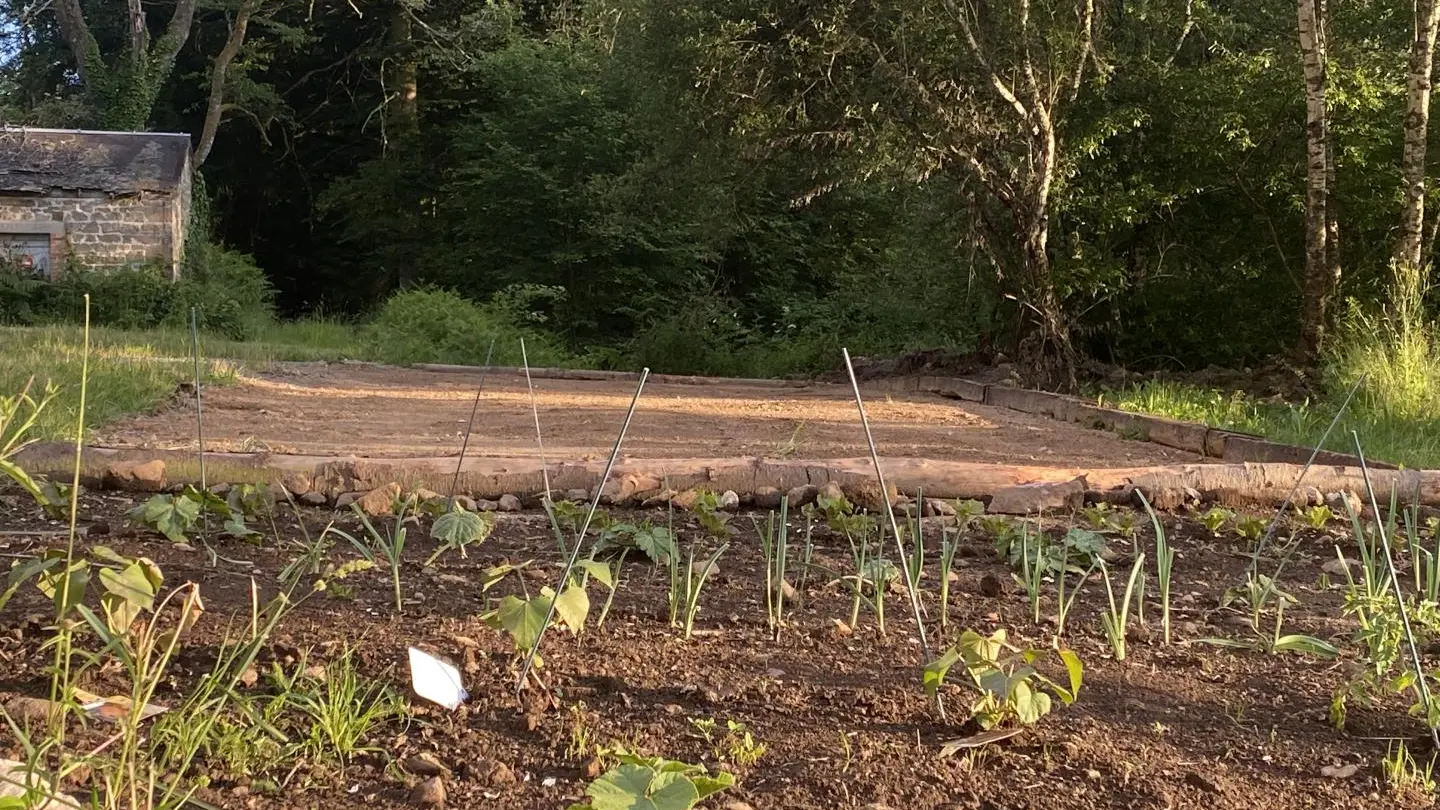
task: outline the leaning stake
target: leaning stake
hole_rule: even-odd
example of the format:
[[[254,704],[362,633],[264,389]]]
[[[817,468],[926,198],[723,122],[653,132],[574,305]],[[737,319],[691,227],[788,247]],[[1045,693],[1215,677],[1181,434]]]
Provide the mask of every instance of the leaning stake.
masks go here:
[[[854,394],[881,492],[881,498],[885,505],[885,510],[888,515],[899,559],[903,563],[907,560],[893,508],[889,502],[888,490],[880,463],[876,446],[847,348],[841,348]],[[927,666],[932,660],[915,585],[910,579],[908,566],[904,567],[906,571],[905,581],[913,616],[919,634],[924,661]]]
[[[476,416],[486,376],[489,370],[496,339],[492,338],[482,370],[471,412],[464,436],[455,473],[452,479],[447,499],[447,511],[454,511],[456,491],[464,460],[468,447],[468,443]]]
[[[208,493],[208,485],[205,461],[200,350],[198,338],[198,329],[197,308],[191,307],[190,327],[192,342],[192,352],[194,371],[194,387],[196,407],[197,441],[197,450],[201,493]],[[202,503],[200,540],[210,553],[212,566],[216,564],[216,554],[208,542],[208,518],[209,508]]]
[[[571,552],[556,588],[549,603],[545,617],[522,666],[517,685],[517,692],[522,690],[544,636],[553,618],[557,600],[563,591],[583,545],[583,539],[596,511],[601,496],[610,476],[650,371],[648,367],[642,370],[638,384],[598,485],[590,500],[590,509],[577,535],[575,545]]]
[[[551,487],[546,460],[538,411],[538,405],[528,362],[528,357],[523,337],[519,340],[522,356],[522,360],[533,417],[544,488],[544,498],[549,510],[548,503],[552,500]]]
[[[1358,433],[1352,429],[1352,436],[1360,464],[1368,498],[1375,517],[1377,532],[1380,538],[1391,583],[1394,591],[1412,665],[1416,674],[1416,685],[1427,720],[1426,724],[1436,750],[1440,750],[1440,731],[1428,722],[1431,711],[1431,697],[1405,604],[1404,596],[1394,564],[1389,541],[1384,522],[1380,518],[1380,512],[1365,460]]]

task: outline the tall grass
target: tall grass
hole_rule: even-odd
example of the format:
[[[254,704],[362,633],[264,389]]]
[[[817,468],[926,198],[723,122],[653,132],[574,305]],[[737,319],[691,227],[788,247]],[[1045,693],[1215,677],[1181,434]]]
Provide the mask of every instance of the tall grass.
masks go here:
[[[1349,453],[1345,438],[1354,430],[1364,437],[1372,457],[1413,468],[1440,468],[1440,331],[1424,317],[1417,288],[1407,289],[1402,281],[1395,305],[1378,315],[1351,312],[1338,331],[1339,337],[1324,371],[1327,395],[1319,400],[1290,403],[1258,400],[1241,392],[1229,393],[1176,382],[1152,381],[1101,394],[1101,403],[1126,410],[1156,414],[1267,437],[1276,441],[1311,447],[1319,440],[1350,387],[1363,378],[1359,392],[1325,445],[1326,449]]]
[[[92,395],[86,409],[85,425],[90,431],[128,414],[150,410],[164,401],[180,383],[191,378],[189,336],[184,329],[129,330],[92,327],[89,371]],[[41,440],[73,437],[78,410],[78,391],[83,359],[83,329],[77,326],[49,326],[41,327],[0,327],[0,390],[20,390],[31,376],[41,388],[49,381],[60,387],[59,397],[44,411],[31,436]],[[332,321],[304,321],[267,327],[260,341],[236,341],[202,335],[203,353],[212,359],[204,370],[208,384],[232,383],[243,365],[261,366],[272,361],[336,359],[357,356],[353,328]]]

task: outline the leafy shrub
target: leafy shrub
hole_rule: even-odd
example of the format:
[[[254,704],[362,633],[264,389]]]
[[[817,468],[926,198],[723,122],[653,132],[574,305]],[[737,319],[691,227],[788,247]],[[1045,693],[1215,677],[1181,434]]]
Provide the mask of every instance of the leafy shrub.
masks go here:
[[[452,291],[433,287],[424,287],[398,293],[387,300],[377,317],[364,331],[364,338],[374,355],[385,362],[399,364],[431,362],[477,365],[483,364],[492,339],[495,347],[492,363],[498,365],[519,365],[521,361],[519,339],[524,337],[531,366],[564,365],[569,357],[553,335],[539,326],[536,318],[523,319],[523,311],[517,311],[517,301],[534,301],[521,293],[515,293],[497,303],[477,304]]]
[[[0,322],[24,325],[79,322],[83,317],[85,295],[90,295],[93,325],[142,330],[163,325],[188,326],[191,306],[196,308],[200,327],[236,340],[250,339],[273,320],[273,289],[263,271],[243,254],[205,243],[193,244],[182,264],[179,282],[173,282],[157,262],[125,268],[95,269],[73,266],[65,269],[50,283],[11,269],[0,268]]]

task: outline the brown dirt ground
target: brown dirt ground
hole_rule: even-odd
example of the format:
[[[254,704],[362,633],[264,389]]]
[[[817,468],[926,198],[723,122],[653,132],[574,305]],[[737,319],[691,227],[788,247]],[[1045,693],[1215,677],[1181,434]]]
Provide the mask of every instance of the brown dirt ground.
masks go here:
[[[205,389],[206,449],[222,451],[385,457],[456,455],[475,395],[477,376],[358,364],[286,363],[241,378],[236,385]],[[637,458],[792,456],[800,458],[853,457],[867,453],[850,388],[827,383],[800,388],[652,383],[646,386],[625,444],[624,455]],[[1078,467],[1116,467],[1199,461],[1196,455],[1019,412],[926,394],[867,394],[867,409],[881,455]],[[551,459],[580,460],[608,455],[634,388],[634,383],[541,379],[535,381],[547,455]],[[523,377],[493,374],[485,382],[468,454],[475,456],[534,456],[534,425]],[[96,443],[115,447],[194,448],[195,424],[187,402],[152,414],[127,418],[102,430]]]
[[[271,810],[406,807],[407,780],[392,763],[425,751],[447,766],[448,807],[556,810],[582,795],[591,748],[571,748],[582,733],[589,747],[623,740],[653,753],[717,766],[717,757],[689,723],[697,717],[742,720],[768,748],[756,766],[738,768],[738,786],[708,807],[738,800],[758,810],[830,810],[882,806],[912,810],[1292,809],[1430,807],[1430,797],[1397,794],[1384,785],[1376,768],[1390,738],[1421,734],[1401,702],[1352,710],[1349,730],[1339,732],[1325,721],[1330,696],[1352,664],[1221,649],[1194,642],[1203,636],[1247,637],[1241,611],[1218,607],[1223,592],[1242,578],[1247,556],[1232,531],[1217,537],[1184,516],[1165,517],[1176,549],[1175,646],[1161,645],[1154,590],[1126,661],[1112,660],[1099,629],[1104,586],[1092,581],[1080,595],[1065,638],[1085,663],[1085,683],[1075,704],[1057,709],[1019,737],[965,756],[937,757],[940,743],[969,731],[957,722],[975,690],[948,687],[951,723],[941,721],[919,687],[920,652],[902,595],[889,598],[889,635],[880,636],[867,612],[849,635],[837,634],[835,620],[849,614],[848,595],[819,575],[810,577],[779,641],[769,638],[759,600],[764,565],[748,518],[733,520],[739,533],[703,596],[696,637],[686,642],[665,620],[665,575],[632,554],[608,622],[575,638],[556,632],[545,642],[545,678],[554,700],[516,699],[509,642],[477,618],[489,600],[520,587],[513,576],[486,595],[473,585],[487,566],[534,558],[528,590],[558,578],[558,556],[542,516],[501,514],[494,536],[463,559],[451,553],[429,571],[421,567],[432,546],[422,525],[405,553],[405,613],[394,616],[385,574],[375,570],[354,578],[351,599],[321,594],[288,616],[262,662],[280,661],[312,648],[310,662],[332,659],[342,644],[358,643],[362,671],[405,688],[405,647],[416,643],[460,661],[473,699],[453,714],[414,700],[416,718],[371,733],[377,752],[357,758],[344,773],[274,763],[263,775],[286,783],[278,793],[211,760],[198,768],[212,780],[198,797],[224,808]],[[81,502],[87,525],[108,527],[104,541],[122,553],[153,555],[171,583],[198,582],[209,608],[155,700],[171,705],[206,671],[229,617],[246,610],[250,575],[272,594],[277,570],[294,557],[300,535],[295,517],[282,513],[274,536],[256,547],[224,540],[221,553],[251,564],[209,566],[203,554],[178,550],[118,518],[131,497],[88,494]],[[924,596],[931,642],[953,637],[961,628],[1008,629],[1016,642],[1047,648],[1053,630],[1033,624],[1026,599],[1013,586],[987,597],[984,578],[1010,579],[983,530],[964,532],[949,606],[938,604],[935,526],[931,527]],[[1316,633],[1353,652],[1352,622],[1340,619],[1338,591],[1321,583],[1320,566],[1347,537],[1337,522],[1328,532],[1299,529],[1299,551],[1284,576],[1300,603],[1285,613],[1287,632]],[[28,586],[0,617],[0,700],[46,694],[46,600]],[[847,542],[820,527],[815,533],[815,562],[839,571],[849,564]],[[30,505],[0,506],[0,528],[47,527]],[[113,667],[88,674],[86,688],[107,695],[125,686]],[[4,556],[33,555],[44,541],[12,535],[0,538]],[[1113,536],[1110,547],[1123,556],[1151,547],[1144,517],[1135,543]],[[354,519],[323,510],[303,513],[312,536],[334,516],[354,532]],[[711,544],[682,515],[675,524],[683,543]],[[1324,777],[1322,767],[1356,765],[1348,777]],[[330,550],[335,564],[355,557],[344,543]],[[1045,526],[1053,534],[1076,524],[1072,518]],[[666,521],[664,511],[621,518]],[[75,744],[109,732],[91,727]],[[17,754],[0,740],[0,756]]]

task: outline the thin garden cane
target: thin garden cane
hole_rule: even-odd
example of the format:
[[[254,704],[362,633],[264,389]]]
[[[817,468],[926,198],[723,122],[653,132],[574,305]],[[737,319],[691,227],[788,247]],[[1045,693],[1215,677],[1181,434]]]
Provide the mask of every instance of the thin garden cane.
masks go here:
[[[538,404],[528,361],[528,357],[524,337],[519,339],[522,358],[522,363],[525,375],[534,424],[544,489],[544,498],[547,510],[552,496],[552,490],[545,453],[540,422],[538,414]]]
[[[1432,713],[1431,696],[1406,607],[1403,593],[1394,563],[1389,540],[1384,524],[1380,519],[1380,512],[1358,433],[1352,429],[1352,435],[1360,465],[1368,499],[1376,517],[1376,529],[1380,539],[1388,572],[1397,602],[1397,606],[1416,678],[1416,687],[1424,707],[1427,728],[1435,748],[1440,750],[1440,732],[1429,719]]]
[[[894,512],[888,500],[888,489],[880,463],[878,453],[853,367],[848,348],[842,348],[842,353],[855,397],[865,435],[880,488],[881,498],[891,526],[897,552],[901,561],[907,560]],[[920,641],[925,665],[931,661],[931,654],[923,621],[915,583],[910,581],[908,567],[906,573],[906,588]],[[940,710],[943,717],[943,706]]]
[[[538,403],[528,361],[528,354],[523,336],[520,341],[523,365],[534,424],[544,489],[541,504],[551,522],[561,556],[567,552],[564,536],[557,521],[553,507],[552,490],[544,448],[542,433],[538,412]],[[580,543],[580,537],[575,542]]]
[[[1324,432],[1313,448],[1311,453],[1292,487],[1272,517],[1265,533],[1257,544],[1252,554],[1249,574],[1252,579],[1258,575],[1259,557],[1265,547],[1272,538],[1281,517],[1290,506],[1304,479],[1313,465],[1326,441],[1337,426],[1368,374],[1361,374],[1352,386]]]
[[[486,377],[489,371],[496,339],[492,338],[482,369],[474,400],[472,405],[472,409],[462,442],[462,446],[447,497],[447,511],[454,511],[458,481],[461,474],[470,436],[477,413]]]
[[[197,450],[201,492],[208,492],[208,485],[205,458],[201,377],[200,347],[198,337],[198,327],[197,308],[192,306],[190,314],[190,326],[194,372],[194,385],[196,408]],[[208,517],[209,509],[202,502],[201,515],[201,523],[199,539],[209,552],[212,566],[216,565],[216,553],[210,546],[208,540]]]
[[[558,599],[566,584],[576,563],[583,544],[583,539],[596,512],[603,491],[609,479],[637,406],[640,397],[650,373],[649,367],[642,369],[636,389],[594,495],[591,499],[590,508],[577,536],[577,540],[559,580],[558,586],[549,602],[546,613],[532,645],[525,658],[516,686],[517,693],[523,688],[545,634],[552,621]]]

